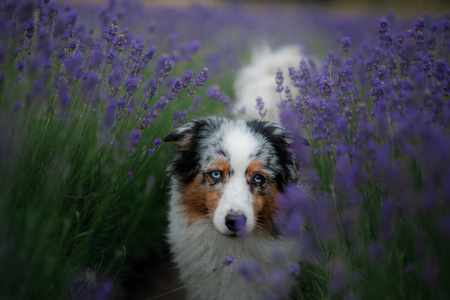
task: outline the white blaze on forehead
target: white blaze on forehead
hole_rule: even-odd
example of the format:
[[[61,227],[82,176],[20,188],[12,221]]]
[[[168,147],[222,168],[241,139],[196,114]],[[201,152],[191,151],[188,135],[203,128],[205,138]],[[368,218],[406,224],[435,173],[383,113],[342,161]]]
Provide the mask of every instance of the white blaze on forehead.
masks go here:
[[[226,153],[227,157],[232,173],[231,177],[222,192],[222,196],[220,200],[217,208],[214,214],[214,225],[221,233],[230,233],[225,223],[226,216],[232,211],[242,213],[246,218],[246,225],[245,232],[248,233],[255,227],[255,221],[253,207],[253,198],[248,186],[245,172],[252,159],[251,156],[255,154],[261,145],[261,141],[255,136],[251,134],[245,124],[241,122],[233,125],[229,124],[222,129],[223,137],[222,143],[223,149]]]
[[[245,170],[250,162],[250,156],[255,153],[261,144],[255,136],[251,134],[248,130],[242,130],[242,128],[234,128],[225,132],[223,144],[225,149],[229,156],[229,160],[231,168],[241,175],[245,176]]]

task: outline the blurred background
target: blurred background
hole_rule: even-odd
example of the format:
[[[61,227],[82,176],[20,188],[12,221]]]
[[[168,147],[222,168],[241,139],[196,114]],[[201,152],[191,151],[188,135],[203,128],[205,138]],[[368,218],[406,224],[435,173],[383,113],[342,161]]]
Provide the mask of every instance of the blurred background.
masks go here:
[[[258,0],[172,0],[134,0],[133,3],[141,3],[150,6],[184,6],[198,4],[220,6],[230,4],[241,4],[257,6],[260,5],[313,5],[322,6],[329,9],[340,11],[345,14],[350,14],[358,12],[366,12],[375,11],[380,12],[394,10],[400,15],[407,15],[427,12],[430,13],[443,13],[448,7],[448,1],[442,0],[433,0],[429,1],[423,0],[382,0],[378,1],[360,0],[302,0],[268,0],[266,1]],[[82,4],[106,4],[108,0],[62,0],[61,3]]]

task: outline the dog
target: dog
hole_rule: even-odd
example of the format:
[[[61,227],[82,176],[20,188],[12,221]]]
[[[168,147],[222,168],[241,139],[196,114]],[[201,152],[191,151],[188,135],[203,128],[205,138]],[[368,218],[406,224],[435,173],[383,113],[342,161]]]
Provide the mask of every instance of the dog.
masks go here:
[[[251,121],[213,116],[196,119],[179,127],[165,137],[165,142],[174,142],[177,146],[177,155],[168,166],[167,173],[171,180],[170,195],[169,224],[167,236],[174,261],[180,273],[181,281],[187,285],[187,299],[258,299],[262,296],[272,293],[277,288],[277,294],[282,297],[289,293],[291,282],[277,287],[260,282],[248,281],[240,276],[239,267],[250,261],[257,260],[263,265],[261,277],[270,276],[270,272],[284,266],[280,259],[293,249],[292,244],[278,231],[275,220],[278,207],[277,195],[283,192],[287,184],[296,181],[295,167],[289,151],[289,134],[279,125],[268,121],[256,120]],[[234,256],[234,262],[230,265],[213,272],[200,280],[196,280],[222,264],[223,259]]]

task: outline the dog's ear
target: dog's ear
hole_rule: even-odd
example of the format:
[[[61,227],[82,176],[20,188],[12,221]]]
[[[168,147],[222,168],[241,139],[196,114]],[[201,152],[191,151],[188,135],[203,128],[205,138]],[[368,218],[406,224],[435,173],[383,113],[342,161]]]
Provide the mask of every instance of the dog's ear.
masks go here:
[[[167,173],[171,176],[175,176],[183,183],[187,183],[192,180],[199,171],[199,160],[198,149],[199,135],[203,127],[206,126],[209,119],[203,118],[197,119],[177,128],[171,133],[165,137],[164,142],[173,142],[177,144],[178,148],[178,154],[168,166]]]
[[[250,129],[256,133],[262,135],[273,148],[278,159],[278,164],[280,169],[278,174],[276,180],[280,188],[283,190],[286,185],[297,180],[297,176],[291,150],[292,142],[292,134],[282,126],[278,124],[266,121],[254,120],[247,122]]]
[[[166,142],[174,142],[180,147],[188,147],[192,139],[195,125],[195,120],[177,128],[171,133],[166,136],[164,140]]]

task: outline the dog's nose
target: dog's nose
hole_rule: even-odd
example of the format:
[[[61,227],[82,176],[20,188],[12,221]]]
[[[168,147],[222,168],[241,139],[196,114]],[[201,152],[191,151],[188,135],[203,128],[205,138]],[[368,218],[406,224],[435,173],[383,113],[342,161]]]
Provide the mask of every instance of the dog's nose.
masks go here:
[[[241,232],[246,226],[246,222],[247,218],[242,214],[235,214],[229,213],[225,218],[225,224],[229,230],[236,233]]]

